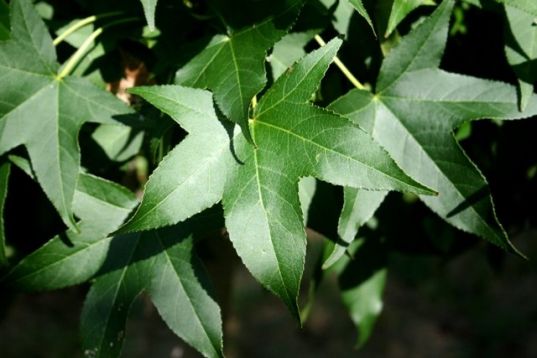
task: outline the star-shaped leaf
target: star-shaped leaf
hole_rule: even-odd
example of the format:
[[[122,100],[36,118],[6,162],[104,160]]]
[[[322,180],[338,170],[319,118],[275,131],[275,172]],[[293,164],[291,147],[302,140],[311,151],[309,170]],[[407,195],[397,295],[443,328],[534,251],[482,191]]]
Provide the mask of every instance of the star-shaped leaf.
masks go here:
[[[196,56],[177,72],[175,82],[181,85],[210,89],[214,94],[215,100],[222,112],[232,121],[240,125],[246,137],[250,139],[248,124],[248,116],[249,108],[252,98],[266,85],[265,61],[266,53],[288,30],[296,18],[302,4],[302,0],[275,1],[271,11],[272,15],[244,28],[237,28],[241,25],[232,21],[228,22],[228,34],[216,36],[201,53]],[[267,7],[272,1],[264,0],[255,4],[256,7]]]
[[[40,248],[20,261],[3,279],[6,285],[25,291],[36,291],[56,289],[80,283],[86,281],[98,271],[104,261],[112,239],[110,234],[118,228],[125,220],[137,203],[135,196],[126,189],[116,184],[88,174],[80,174],[77,184],[73,202],[74,213],[81,219],[78,224],[79,232],[69,229],[65,233],[56,236]]]
[[[130,112],[128,107],[108,93],[95,87],[85,79],[73,77],[58,78],[57,73],[59,65],[56,61],[55,49],[46,27],[28,0],[13,0],[11,4],[11,39],[0,43],[0,78],[2,82],[0,89],[0,155],[19,145],[24,145],[28,152],[38,181],[65,223],[71,228],[75,227],[71,207],[79,169],[80,156],[78,144],[78,132],[84,122],[117,123],[112,119],[113,115]]]
[[[255,147],[248,143],[245,138],[217,118],[209,91],[173,86],[135,88],[132,92],[141,96],[168,114],[191,134],[167,155],[150,178],[140,208],[123,231],[143,230],[172,224],[185,219],[223,199],[225,223],[231,239],[237,252],[251,272],[263,285],[283,299],[297,316],[296,300],[304,264],[306,243],[297,185],[300,177],[311,176],[339,185],[381,190],[405,190],[425,194],[431,192],[404,174],[384,151],[363,130],[342,117],[308,103],[342,42],[336,39],[305,57],[282,75],[262,98],[254,111],[250,126]]]
[[[523,113],[518,110],[516,88],[504,83],[449,73],[438,69],[446,42],[449,22],[453,1],[445,0],[429,18],[402,40],[399,46],[393,49],[382,65],[374,94],[367,91],[353,90],[335,102],[331,108],[366,128],[408,174],[439,192],[437,197],[420,196],[422,200],[436,213],[456,227],[478,235],[505,249],[516,251],[496,218],[488,185],[484,177],[462,150],[454,138],[452,131],[466,121],[484,118],[501,119],[516,119],[537,115],[537,99],[534,95]]]
[[[207,291],[206,283],[208,278],[193,250],[193,240],[190,225],[183,224],[169,228],[117,237],[112,243],[106,260],[86,299],[81,319],[81,325],[84,351],[95,357],[103,357],[118,356],[121,351],[127,317],[132,304],[140,293],[147,292],[162,318],[174,332],[206,357],[223,357],[222,322],[219,306]]]
[[[143,291],[147,291],[162,317],[174,332],[206,356],[215,357],[221,356],[222,338],[220,311],[214,299],[206,292],[205,283],[208,279],[193,251],[192,231],[194,224],[183,224],[163,230],[116,237],[110,236],[124,221],[137,202],[135,196],[126,189],[114,183],[86,174],[80,174],[74,199],[74,211],[81,220],[79,224],[80,232],[69,230],[55,237],[43,246],[19,262],[2,280],[5,286],[25,291],[37,291],[57,289],[87,281],[97,273],[97,277],[87,297],[82,316],[82,329],[85,351],[96,357],[118,356],[121,350],[129,308],[136,297]],[[200,220],[207,226],[207,216]]]

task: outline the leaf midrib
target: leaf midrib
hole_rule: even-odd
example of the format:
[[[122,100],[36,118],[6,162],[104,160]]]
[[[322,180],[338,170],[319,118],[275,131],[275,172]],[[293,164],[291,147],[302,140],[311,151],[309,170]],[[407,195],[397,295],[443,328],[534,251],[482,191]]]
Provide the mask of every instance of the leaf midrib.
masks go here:
[[[285,128],[277,126],[273,124],[266,122],[262,121],[258,119],[255,123],[261,124],[285,133],[289,135],[293,136],[305,142],[313,145],[325,151],[333,153],[341,156],[348,160],[352,161],[357,162],[373,171],[380,173],[385,176],[390,178],[400,183],[405,187],[411,186],[410,185],[395,177],[378,169],[358,160],[357,159],[334,150],[334,149],[324,146],[308,138],[303,137]],[[358,130],[362,130],[359,127],[355,126]],[[389,189],[378,189],[381,190],[391,190]]]

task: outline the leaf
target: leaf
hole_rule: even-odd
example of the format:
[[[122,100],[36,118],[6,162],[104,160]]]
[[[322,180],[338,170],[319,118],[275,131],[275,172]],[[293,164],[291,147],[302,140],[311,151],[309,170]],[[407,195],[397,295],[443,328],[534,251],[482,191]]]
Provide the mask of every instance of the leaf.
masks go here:
[[[344,204],[340,216],[338,226],[338,232],[339,238],[344,242],[336,242],[330,255],[323,264],[323,269],[328,268],[343,256],[348,245],[352,243],[358,233],[359,228],[365,224],[373,215],[383,202],[388,192],[378,191],[370,191],[346,187],[344,190]]]
[[[10,173],[10,162],[4,162],[0,164],[0,269],[7,264],[7,261],[5,249],[5,238],[4,215],[4,206],[8,191],[8,181]]]
[[[507,84],[444,72],[438,68],[446,42],[449,20],[453,1],[448,0],[443,2],[431,16],[402,40],[399,46],[392,50],[382,65],[376,85],[376,95],[365,91],[354,90],[337,100],[331,108],[366,128],[408,174],[439,192],[437,197],[420,197],[428,206],[445,220],[460,229],[480,236],[505,249],[516,251],[496,218],[487,182],[483,176],[462,150],[453,137],[453,130],[466,121],[483,118],[502,119],[515,119],[528,117],[537,114],[537,98],[533,97],[524,112],[518,112],[516,89]]]
[[[537,27],[534,22],[536,15],[505,4],[505,11],[509,27],[505,50],[508,62],[512,67],[518,79],[520,102],[520,107],[523,111],[530,101],[534,90],[534,85],[537,80]]]
[[[375,33],[375,31],[373,23],[366,9],[363,4],[362,0],[348,0],[350,3],[356,10],[366,21],[369,25],[374,33]]]
[[[93,132],[91,136],[99,145],[110,159],[117,162],[123,162],[138,154],[142,146],[144,134],[143,132],[132,127],[114,125],[102,124]]]
[[[294,63],[306,54],[304,48],[308,42],[312,40],[316,32],[312,31],[311,32],[293,33],[288,34],[275,44],[272,52],[267,60],[271,64],[273,79],[275,80],[279,77]]]
[[[80,128],[84,122],[109,123],[119,124],[112,117],[119,114],[129,112],[128,108],[110,94],[98,89],[82,78],[68,77],[58,80],[56,74],[59,67],[48,31],[28,0],[13,0],[11,4],[11,39],[0,43],[0,77],[3,83],[10,85],[0,87],[0,155],[20,145],[25,145],[38,181],[65,223],[72,229],[76,227],[72,213],[72,204],[80,163],[80,156],[77,138]]]
[[[151,31],[155,30],[155,11],[157,4],[157,0],[139,0],[141,1],[148,26]]]
[[[382,300],[382,295],[386,284],[387,270],[386,268],[385,247],[374,241],[362,239],[356,241],[351,245],[350,250],[353,258],[343,257],[333,269],[338,273],[338,278],[342,300],[350,314],[351,318],[358,330],[358,334],[357,347],[361,347],[366,343],[372,332],[375,323],[382,310],[383,305]]]
[[[76,214],[81,220],[78,224],[80,229],[78,233],[71,229],[62,234],[58,235],[34,252],[26,257],[11,270],[3,280],[8,286],[27,291],[36,291],[56,289],[84,282],[96,273],[104,262],[111,240],[110,234],[118,228],[125,220],[137,202],[133,194],[126,189],[114,183],[86,174],[80,174],[73,202],[73,208]]]
[[[365,132],[342,117],[308,103],[341,44],[341,40],[336,39],[305,57],[282,75],[262,98],[256,108],[250,125],[255,147],[217,119],[209,92],[175,86],[147,87],[135,88],[131,92],[142,97],[169,115],[191,134],[168,154],[150,178],[145,191],[141,206],[122,232],[148,229],[173,224],[183,220],[223,199],[226,226],[237,253],[251,272],[262,284],[281,298],[298,317],[296,299],[303,269],[306,243],[297,185],[300,177],[311,176],[336,184],[362,188],[392,190],[408,190],[426,194],[430,191],[406,176]]]
[[[5,2],[4,0],[0,0],[0,41],[8,39],[10,34],[9,27],[9,7]]]
[[[176,75],[175,82],[180,85],[202,88],[207,88],[214,92],[215,100],[221,110],[227,118],[240,125],[245,136],[250,140],[250,135],[248,127],[248,113],[251,100],[266,85],[265,61],[266,53],[287,31],[297,16],[302,4],[302,0],[288,0],[280,13],[266,18],[250,27],[235,30],[225,35],[215,36],[205,49],[179,70]]]
[[[83,344],[86,354],[96,357],[106,357],[119,355],[123,341],[126,321],[130,307],[137,296],[143,291],[147,291],[160,314],[169,327],[186,342],[191,345],[207,357],[222,357],[222,322],[218,305],[206,290],[206,274],[201,269],[199,260],[194,256],[192,236],[186,225],[161,230],[123,236],[114,239],[108,259],[86,299],[81,323],[84,340]]]
[[[502,3],[511,7],[513,7],[530,14],[537,16],[537,3],[533,0],[496,0]]]
[[[434,1],[430,0],[393,0],[393,2],[389,16],[386,29],[384,36],[387,37],[392,33],[402,20],[404,20],[408,14],[418,7],[424,5],[435,5]]]

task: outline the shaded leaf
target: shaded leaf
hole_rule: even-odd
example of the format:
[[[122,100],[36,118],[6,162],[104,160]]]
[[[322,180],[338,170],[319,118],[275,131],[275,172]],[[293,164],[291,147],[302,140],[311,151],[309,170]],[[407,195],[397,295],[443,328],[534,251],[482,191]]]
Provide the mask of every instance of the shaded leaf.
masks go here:
[[[0,155],[20,145],[24,145],[27,149],[38,181],[65,223],[71,228],[76,228],[72,213],[72,204],[79,168],[80,156],[78,144],[78,133],[83,123],[90,122],[118,124],[112,117],[118,114],[129,112],[128,108],[110,94],[93,86],[85,79],[73,77],[58,79],[56,73],[59,67],[52,41],[46,28],[28,0],[16,0],[11,2],[11,39],[0,43],[0,79],[9,85],[0,87]]]
[[[338,274],[339,283],[342,300],[348,311],[353,322],[358,330],[357,346],[360,347],[366,343],[371,334],[377,319],[383,308],[382,297],[386,283],[387,271],[385,253],[385,247],[377,242],[370,240],[361,239],[354,242],[349,249],[352,258],[344,257],[338,262],[334,269]]]
[[[79,227],[79,232],[70,229],[52,239],[40,248],[20,261],[3,279],[7,285],[25,291],[35,291],[56,289],[80,283],[86,281],[98,271],[104,261],[109,248],[111,239],[110,234],[122,224],[137,202],[133,194],[126,189],[116,184],[97,177],[85,174],[80,174],[73,202],[73,208],[76,214],[80,218]]]
[[[374,32],[375,32],[374,26],[372,21],[366,9],[363,4],[362,0],[348,0],[356,10],[366,21]]]
[[[348,245],[352,243],[358,233],[359,228],[365,224],[371,218],[382,203],[388,192],[378,191],[370,191],[346,187],[344,190],[344,204],[340,216],[338,224],[338,234],[342,242],[337,241],[330,255],[323,264],[323,268],[329,267],[342,257],[346,250]]]
[[[513,6],[505,5],[505,9],[507,20],[509,27],[509,33],[506,40],[506,45],[505,49],[508,62],[512,67],[518,79],[520,102],[520,107],[523,111],[529,103],[534,92],[534,85],[537,80],[537,25],[534,23],[535,15],[519,9]]]
[[[162,230],[116,237],[111,246],[110,253],[85,302],[81,323],[84,340],[83,345],[87,354],[96,357],[117,356],[120,352],[125,332],[125,325],[130,307],[137,296],[143,291],[147,291],[163,319],[174,332],[206,357],[222,357],[222,324],[219,307],[212,297],[206,292],[207,282],[206,276],[193,252],[193,240],[187,224]]]
[[[232,28],[227,35],[218,35],[208,44],[206,48],[178,71],[176,75],[175,82],[182,85],[209,89],[214,92],[214,98],[220,109],[228,119],[239,124],[245,136],[249,139],[248,118],[249,107],[252,99],[266,85],[265,61],[266,53],[287,31],[296,18],[302,4],[302,0],[286,0],[281,8],[281,12],[277,14],[264,19],[258,23],[242,29]]]
[[[399,46],[393,49],[382,65],[376,87],[376,94],[358,90],[353,90],[335,102],[331,107],[368,130],[406,172],[439,192],[437,197],[420,196],[422,200],[435,212],[455,227],[478,235],[505,249],[516,251],[496,218],[487,182],[483,176],[462,150],[453,137],[453,130],[466,121],[484,118],[501,119],[515,119],[529,117],[537,114],[537,97],[533,97],[524,112],[518,111],[516,90],[512,85],[444,72],[438,68],[446,42],[449,20],[453,1],[445,0],[429,18],[402,40]]]

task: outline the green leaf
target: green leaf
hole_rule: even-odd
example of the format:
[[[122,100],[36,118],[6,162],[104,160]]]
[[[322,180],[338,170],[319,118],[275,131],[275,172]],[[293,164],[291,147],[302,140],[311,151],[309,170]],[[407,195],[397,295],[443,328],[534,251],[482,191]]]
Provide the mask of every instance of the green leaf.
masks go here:
[[[382,203],[388,192],[378,191],[370,191],[346,187],[344,190],[344,204],[340,216],[338,224],[338,232],[339,238],[344,242],[336,242],[330,255],[325,261],[323,265],[324,269],[328,268],[343,256],[346,250],[348,245],[352,243],[358,233],[359,228],[365,224],[371,218]]]
[[[273,78],[275,80],[281,76],[290,66],[304,56],[306,53],[304,49],[307,43],[313,39],[315,32],[311,31],[312,32],[292,33],[286,35],[274,45],[273,51],[267,59],[271,66]]]
[[[6,265],[7,261],[5,249],[5,238],[4,215],[4,206],[8,191],[8,181],[10,173],[10,162],[4,162],[0,164],[0,268]]]
[[[532,16],[537,16],[537,3],[533,0],[497,0],[500,2],[511,7],[513,7],[525,12],[534,15]]]
[[[140,0],[142,4],[146,20],[151,31],[155,30],[155,11],[157,4],[157,0]]]
[[[95,140],[103,150],[109,159],[119,162],[123,162],[138,154],[142,146],[144,136],[144,132],[131,127],[106,124],[102,124],[93,132],[91,136],[93,140]]]
[[[8,39],[10,35],[9,26],[9,6],[6,4],[4,0],[0,0],[0,41]]]
[[[38,181],[65,223],[72,229],[76,227],[72,213],[72,204],[79,168],[80,156],[77,137],[82,123],[89,122],[119,124],[112,117],[119,114],[129,112],[128,107],[108,93],[93,86],[85,79],[70,77],[59,80],[56,75],[59,66],[57,62],[54,47],[48,31],[28,0],[13,0],[11,4],[11,39],[0,43],[0,77],[5,84],[10,85],[0,87],[0,155],[20,145],[25,145]]]
[[[393,49],[382,65],[376,87],[377,94],[355,90],[337,100],[331,108],[366,128],[408,174],[439,192],[437,197],[420,197],[432,210],[457,228],[480,236],[505,249],[516,251],[496,218],[487,182],[483,176],[454,139],[453,130],[466,121],[483,118],[502,119],[517,119],[537,115],[537,97],[533,97],[523,113],[518,111],[516,90],[512,85],[444,72],[438,68],[445,45],[453,0],[443,2],[431,16],[402,40],[399,46]]]
[[[392,0],[393,4],[392,5],[387,24],[386,31],[384,35],[386,37],[390,36],[390,35],[404,18],[411,12],[418,7],[424,5],[435,5],[434,1],[430,0]]]
[[[214,98],[220,109],[228,119],[239,124],[245,136],[250,140],[250,135],[248,127],[248,114],[251,101],[254,96],[263,89],[266,83],[265,62],[266,53],[287,31],[296,18],[302,4],[302,0],[288,0],[281,12],[274,16],[270,16],[252,26],[241,29],[234,29],[226,35],[218,35],[208,44],[206,48],[178,71],[176,75],[175,82],[180,85],[202,88],[207,88],[214,92]]]
[[[343,118],[308,102],[318,85],[342,42],[336,39],[305,57],[283,74],[261,99],[255,110],[250,125],[255,147],[218,120],[211,102],[211,94],[205,91],[171,86],[136,88],[131,92],[141,96],[169,115],[191,134],[170,152],[150,178],[139,210],[122,231],[145,230],[172,224],[183,220],[223,199],[226,226],[236,250],[252,274],[266,287],[279,296],[298,317],[296,302],[305,256],[305,235],[297,185],[300,177],[311,176],[336,184],[362,188],[390,190],[405,190],[425,194],[431,192],[405,175],[390,158],[364,131]]]
[[[375,31],[373,23],[366,9],[363,4],[362,0],[348,0],[350,3],[356,10],[366,21],[369,25],[374,33],[375,33]]]
[[[176,334],[207,357],[222,357],[222,322],[218,305],[207,292],[207,277],[193,251],[193,240],[187,224],[162,230],[117,237],[112,244],[111,251],[85,302],[81,323],[84,340],[83,345],[86,353],[95,357],[106,357],[119,355],[125,333],[125,324],[130,307],[137,296],[143,291],[147,291],[163,319]]]
[[[40,248],[26,257],[13,268],[3,280],[6,284],[19,290],[34,291],[56,289],[84,282],[97,272],[103,263],[110,246],[111,239],[110,234],[122,224],[137,202],[133,194],[126,189],[116,184],[97,177],[85,174],[80,174],[74,198],[73,207],[76,214],[80,219],[78,233],[71,229],[55,237]]]
[[[536,15],[505,4],[505,9],[507,20],[509,27],[509,33],[507,37],[505,50],[508,61],[512,67],[518,79],[520,102],[520,107],[523,111],[529,103],[534,92],[534,85],[537,80],[537,27],[534,22]]]
[[[366,343],[372,332],[375,323],[382,310],[382,295],[386,284],[387,270],[386,268],[385,247],[378,243],[370,240],[361,239],[354,242],[349,249],[353,259],[344,256],[333,269],[338,273],[342,300],[350,314],[351,318],[358,330],[358,334],[357,347],[361,347]]]

